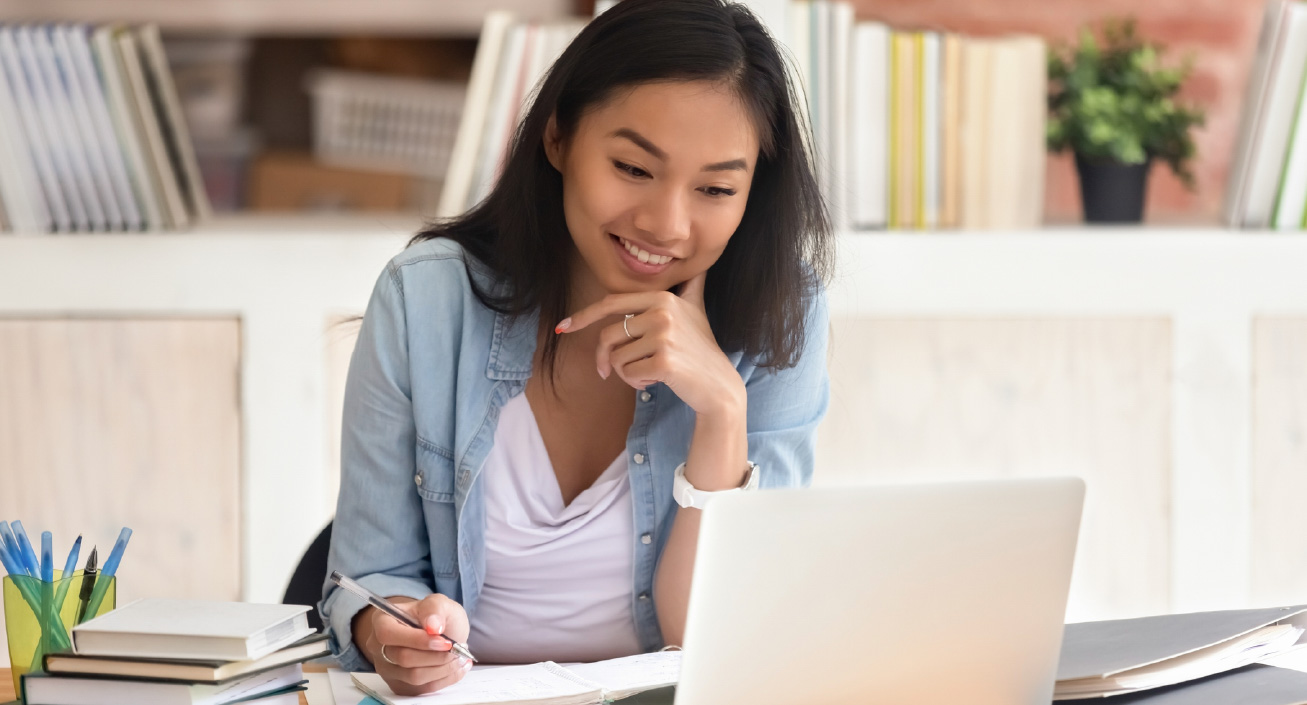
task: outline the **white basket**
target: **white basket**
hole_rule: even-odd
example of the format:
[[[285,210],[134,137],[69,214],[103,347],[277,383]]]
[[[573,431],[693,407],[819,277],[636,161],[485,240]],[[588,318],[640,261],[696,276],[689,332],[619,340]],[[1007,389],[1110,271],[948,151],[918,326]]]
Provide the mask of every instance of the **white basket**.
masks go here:
[[[307,87],[313,99],[315,156],[321,161],[339,166],[405,173],[426,177],[443,178],[459,125],[466,89],[463,83],[429,81],[333,70],[319,70],[310,76]]]

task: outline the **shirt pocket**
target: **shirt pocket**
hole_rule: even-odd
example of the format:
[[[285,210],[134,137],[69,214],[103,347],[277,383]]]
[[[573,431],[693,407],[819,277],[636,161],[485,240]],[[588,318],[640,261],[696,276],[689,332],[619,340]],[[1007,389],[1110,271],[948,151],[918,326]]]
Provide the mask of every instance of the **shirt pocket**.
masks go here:
[[[454,498],[454,483],[455,465],[453,459],[439,449],[420,443],[417,452],[417,491],[422,500],[424,514],[429,543],[432,568],[437,577],[447,578],[457,576],[459,572],[457,557],[458,553],[457,519]]]

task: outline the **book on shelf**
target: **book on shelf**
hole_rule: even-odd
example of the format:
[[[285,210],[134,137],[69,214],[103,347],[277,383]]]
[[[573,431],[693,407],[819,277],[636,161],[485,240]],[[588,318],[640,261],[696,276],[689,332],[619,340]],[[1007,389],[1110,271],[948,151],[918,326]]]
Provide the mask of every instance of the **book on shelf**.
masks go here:
[[[1307,4],[1299,0],[1269,0],[1264,13],[1255,56],[1244,97],[1239,130],[1224,203],[1224,219],[1230,226],[1253,228],[1303,229],[1301,203],[1307,199],[1306,174],[1307,149],[1294,126],[1302,122],[1304,76],[1307,72]]]
[[[1032,228],[1041,225],[1043,211],[1047,77],[1044,40],[1033,36],[974,37],[931,29],[893,28],[883,23],[856,20],[852,4],[830,0],[745,0],[781,43],[792,78],[798,82],[796,94],[807,98],[801,118],[809,134],[813,166],[837,229]],[[543,24],[519,20],[505,12],[490,12],[483,25],[456,144],[445,179],[437,216],[452,218],[485,199],[497,179],[516,128],[544,74],[581,28],[577,19]]]
[[[21,234],[60,232],[111,232],[178,229],[210,217],[210,208],[156,26],[64,24],[0,24],[0,191],[6,231]]]

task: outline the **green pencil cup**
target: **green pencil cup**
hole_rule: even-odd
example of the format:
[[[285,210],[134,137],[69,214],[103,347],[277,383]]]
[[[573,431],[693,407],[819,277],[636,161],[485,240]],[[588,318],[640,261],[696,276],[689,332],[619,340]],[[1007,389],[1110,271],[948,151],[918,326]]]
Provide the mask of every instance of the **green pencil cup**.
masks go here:
[[[65,579],[60,571],[55,571],[55,580],[49,583],[27,576],[8,575],[3,578],[3,601],[8,649],[15,693],[21,693],[20,683],[22,675],[43,670],[43,656],[48,653],[71,650],[70,630],[75,624],[81,604],[80,596],[83,583],[83,574],[80,570]],[[116,606],[116,579],[111,577],[96,577],[92,592],[102,594],[99,604],[93,610],[88,607],[84,620],[111,611]]]

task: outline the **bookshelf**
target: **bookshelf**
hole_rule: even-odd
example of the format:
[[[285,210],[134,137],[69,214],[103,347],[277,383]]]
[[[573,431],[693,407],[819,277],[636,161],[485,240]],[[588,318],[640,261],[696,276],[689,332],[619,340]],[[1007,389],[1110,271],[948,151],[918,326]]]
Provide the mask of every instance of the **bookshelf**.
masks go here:
[[[476,37],[487,10],[506,9],[530,19],[548,19],[569,16],[575,3],[571,0],[488,0],[482,3],[463,0],[371,0],[365,3],[354,0],[139,0],[13,0],[5,5],[5,20],[11,22],[43,21],[157,23],[164,32],[221,34],[303,35],[322,34],[379,34],[401,36]]]

